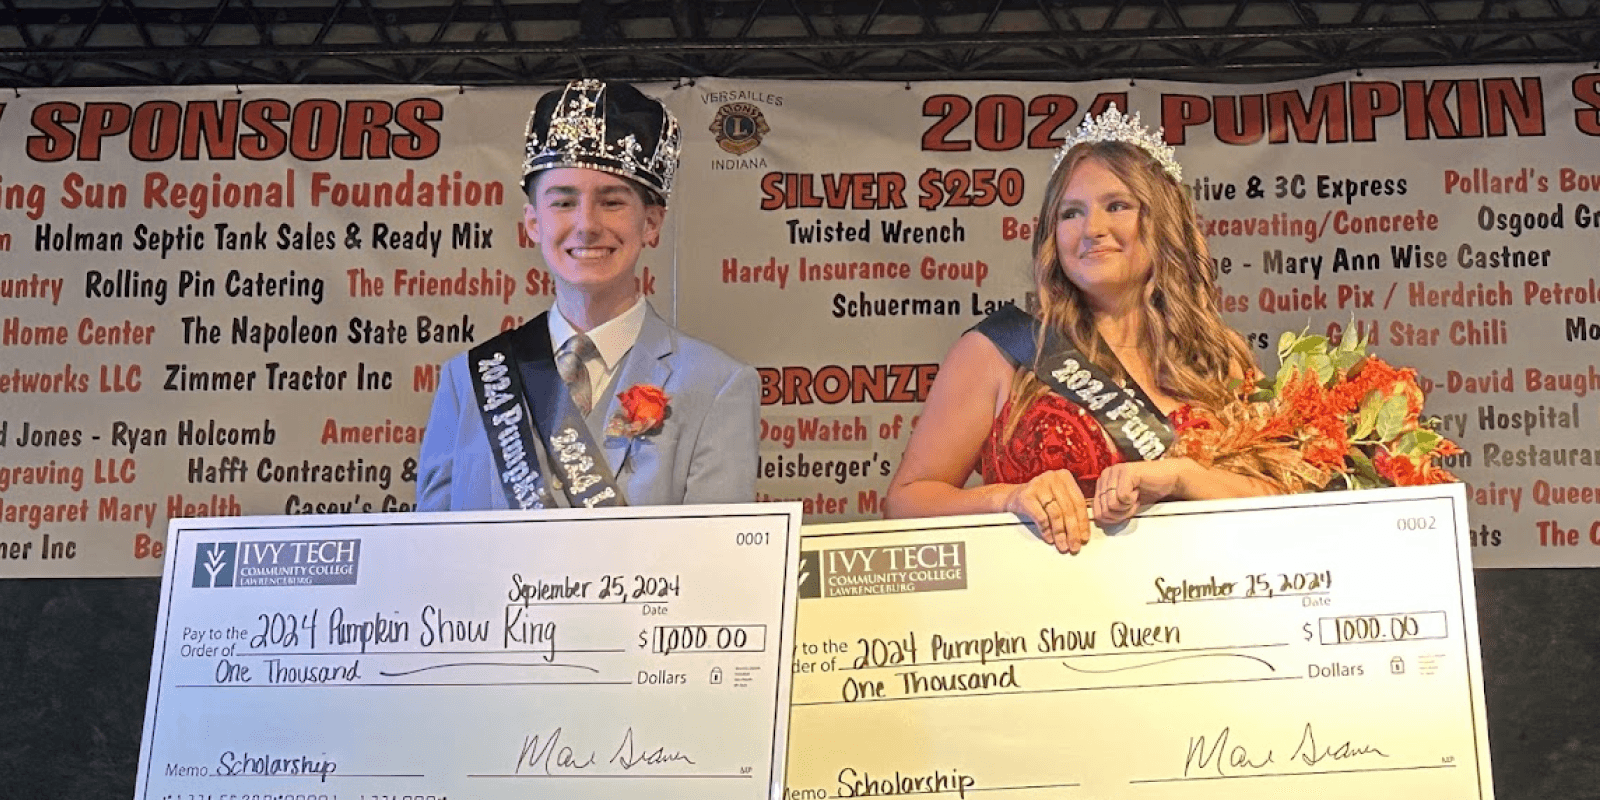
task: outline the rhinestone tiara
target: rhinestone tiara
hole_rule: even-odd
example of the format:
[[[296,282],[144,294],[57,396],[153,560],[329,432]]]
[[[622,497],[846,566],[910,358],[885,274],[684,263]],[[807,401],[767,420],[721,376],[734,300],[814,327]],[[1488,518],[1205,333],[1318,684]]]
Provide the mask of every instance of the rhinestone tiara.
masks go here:
[[[1121,113],[1114,102],[1097,118],[1092,115],[1086,115],[1077,131],[1069,135],[1056,155],[1052,170],[1058,166],[1071,148],[1082,143],[1109,141],[1121,142],[1137,146],[1149,154],[1175,182],[1182,183],[1182,170],[1175,156],[1175,150],[1161,139],[1162,130],[1158,129],[1153,133],[1140,123],[1140,115],[1137,111],[1131,117]]]

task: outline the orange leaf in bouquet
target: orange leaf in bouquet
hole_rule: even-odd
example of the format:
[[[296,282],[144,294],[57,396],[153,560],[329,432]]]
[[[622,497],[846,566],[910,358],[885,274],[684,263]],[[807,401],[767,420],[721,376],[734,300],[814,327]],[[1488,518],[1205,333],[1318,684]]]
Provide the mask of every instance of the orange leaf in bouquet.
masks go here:
[[[1258,381],[1253,393],[1215,412],[1198,412],[1205,424],[1179,425],[1178,453],[1205,465],[1221,467],[1267,480],[1288,491],[1329,489],[1342,478],[1342,488],[1413,485],[1454,481],[1455,477],[1437,465],[1436,459],[1459,453],[1459,448],[1433,430],[1436,422],[1422,416],[1424,397],[1412,368],[1397,368],[1366,352],[1366,341],[1348,332],[1336,346],[1323,336],[1287,333],[1279,339],[1280,368],[1275,376]]]

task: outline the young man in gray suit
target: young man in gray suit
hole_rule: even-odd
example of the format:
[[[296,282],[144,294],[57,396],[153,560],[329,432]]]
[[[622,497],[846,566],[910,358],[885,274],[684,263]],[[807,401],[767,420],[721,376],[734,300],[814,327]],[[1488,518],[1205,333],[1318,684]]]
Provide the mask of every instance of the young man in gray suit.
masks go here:
[[[421,447],[417,495],[419,510],[484,509],[749,502],[755,498],[759,396],[756,372],[708,344],[682,334],[662,320],[639,293],[635,270],[644,247],[657,245],[678,163],[679,129],[663,105],[627,84],[582,80],[542,96],[527,127],[523,185],[528,197],[524,222],[529,237],[537,243],[557,285],[554,308],[446,363]]]

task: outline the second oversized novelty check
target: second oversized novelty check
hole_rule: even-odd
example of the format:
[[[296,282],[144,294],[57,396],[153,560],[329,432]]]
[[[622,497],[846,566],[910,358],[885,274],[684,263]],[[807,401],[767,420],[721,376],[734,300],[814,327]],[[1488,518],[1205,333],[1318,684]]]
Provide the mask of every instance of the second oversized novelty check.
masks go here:
[[[803,539],[787,798],[919,795],[990,798],[1492,798],[1464,494],[1458,486],[1158,506],[1111,536],[1096,535],[1077,557],[1061,556],[1012,519],[992,516],[808,527]]]
[[[773,798],[781,788],[800,508],[798,503],[642,509],[172,521],[136,795],[139,800],[497,800],[501,798]]]

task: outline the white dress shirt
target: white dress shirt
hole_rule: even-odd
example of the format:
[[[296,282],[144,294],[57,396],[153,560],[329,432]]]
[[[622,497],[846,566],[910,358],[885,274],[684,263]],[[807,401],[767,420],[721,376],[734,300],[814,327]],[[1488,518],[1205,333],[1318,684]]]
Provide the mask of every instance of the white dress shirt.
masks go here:
[[[599,356],[585,359],[584,364],[589,377],[592,398],[596,407],[604,407],[609,400],[601,395],[611,383],[617,369],[638,338],[645,319],[647,306],[641,294],[630,308],[614,318],[587,332]],[[559,312],[558,307],[552,306],[548,319],[550,337],[553,352],[560,351],[567,341],[580,332]]]

